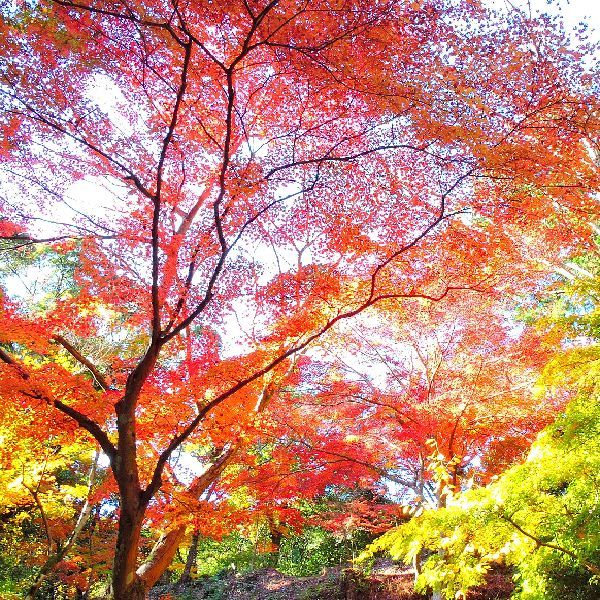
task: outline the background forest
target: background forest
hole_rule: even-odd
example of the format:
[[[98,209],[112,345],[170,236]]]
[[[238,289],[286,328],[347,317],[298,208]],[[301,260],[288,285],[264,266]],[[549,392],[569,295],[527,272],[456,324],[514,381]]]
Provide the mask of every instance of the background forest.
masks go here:
[[[150,597],[243,598],[231,587],[278,571],[298,580],[294,598],[414,598],[412,588],[433,598],[482,598],[497,575],[507,586],[501,597],[527,600],[600,598],[600,290],[598,49],[586,37],[585,26],[568,38],[558,17],[537,16],[511,5],[495,11],[475,0],[271,0],[202,1],[168,0],[24,0],[0,5],[0,403],[0,597],[5,598],[141,600]],[[397,571],[407,588],[374,588],[383,564]]]

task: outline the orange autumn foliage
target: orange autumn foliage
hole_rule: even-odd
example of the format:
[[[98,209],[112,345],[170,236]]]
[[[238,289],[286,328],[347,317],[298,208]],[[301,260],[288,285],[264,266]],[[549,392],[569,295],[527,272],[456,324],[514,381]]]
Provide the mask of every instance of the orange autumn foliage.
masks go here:
[[[547,18],[530,19],[516,11],[502,19],[472,0],[362,1],[235,0],[228,3],[134,0],[125,4],[99,0],[25,0],[0,9],[2,184],[0,235],[15,253],[45,242],[61,255],[72,253],[76,260],[70,290],[39,304],[5,289],[0,328],[1,398],[40,416],[36,436],[81,427],[97,441],[109,461],[120,503],[112,585],[114,600],[141,598],[166,568],[186,530],[181,518],[157,510],[183,488],[198,500],[251,442],[257,421],[283,386],[296,382],[293,360],[319,343],[330,343],[340,325],[379,306],[406,319],[415,301],[451,302],[467,289],[488,292],[529,285],[526,276],[542,249],[550,262],[586,241],[590,215],[595,213],[598,173],[589,148],[598,131],[597,102],[579,55]],[[188,484],[167,481],[176,451],[192,443],[203,449],[204,470]],[[140,534],[149,513],[165,532],[154,554],[140,562]],[[350,481],[357,473],[349,466],[344,475]]]

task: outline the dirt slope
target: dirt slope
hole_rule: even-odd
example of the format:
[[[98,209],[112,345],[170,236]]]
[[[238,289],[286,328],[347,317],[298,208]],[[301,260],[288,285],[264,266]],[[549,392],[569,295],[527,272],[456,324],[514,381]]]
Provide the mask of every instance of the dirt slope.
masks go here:
[[[150,596],[151,600],[330,600],[423,600],[427,597],[413,593],[412,572],[392,564],[378,567],[368,576],[353,570],[339,567],[329,569],[320,575],[309,577],[293,577],[282,573],[274,569],[264,569],[243,575],[229,574],[218,577],[200,578],[184,586],[169,585],[154,588]],[[471,591],[467,600],[507,600],[513,588],[509,573],[498,571],[489,575],[487,586]]]

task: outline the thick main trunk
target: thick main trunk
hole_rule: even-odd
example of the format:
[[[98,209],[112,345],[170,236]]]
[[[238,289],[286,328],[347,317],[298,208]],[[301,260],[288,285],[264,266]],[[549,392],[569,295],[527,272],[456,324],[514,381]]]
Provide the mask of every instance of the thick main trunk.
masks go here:
[[[119,521],[119,530],[115,553],[112,576],[111,596],[112,600],[145,600],[148,589],[145,583],[136,573],[138,551],[144,512],[142,508],[132,512],[122,509]]]
[[[157,359],[159,347],[153,343],[142,360],[128,377],[124,397],[114,406],[117,417],[118,443],[116,455],[111,466],[119,488],[120,502],[120,511],[118,535],[114,558],[110,596],[112,600],[144,600],[149,587],[136,573],[141,529],[148,500],[142,496],[137,459],[136,426],[135,408],[142,388]]]

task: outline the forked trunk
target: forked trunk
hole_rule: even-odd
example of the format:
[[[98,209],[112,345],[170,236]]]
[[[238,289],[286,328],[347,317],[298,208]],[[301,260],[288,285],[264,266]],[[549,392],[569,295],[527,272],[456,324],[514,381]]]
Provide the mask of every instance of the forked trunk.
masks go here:
[[[135,576],[134,581],[119,591],[113,589],[113,592],[111,600],[146,600],[148,591],[142,580],[139,577]],[[114,579],[113,581],[113,587],[114,585]]]

